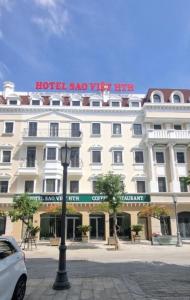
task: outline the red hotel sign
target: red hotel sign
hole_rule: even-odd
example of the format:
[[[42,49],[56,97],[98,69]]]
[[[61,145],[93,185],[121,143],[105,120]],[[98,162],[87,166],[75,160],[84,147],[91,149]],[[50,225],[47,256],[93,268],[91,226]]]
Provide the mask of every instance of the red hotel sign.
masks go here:
[[[91,83],[83,82],[72,82],[68,83],[64,82],[44,81],[37,81],[35,84],[35,89],[40,90],[52,90],[73,91],[90,91],[94,92],[101,91],[112,91],[119,92],[134,91],[134,84],[130,83],[119,83],[95,82]]]

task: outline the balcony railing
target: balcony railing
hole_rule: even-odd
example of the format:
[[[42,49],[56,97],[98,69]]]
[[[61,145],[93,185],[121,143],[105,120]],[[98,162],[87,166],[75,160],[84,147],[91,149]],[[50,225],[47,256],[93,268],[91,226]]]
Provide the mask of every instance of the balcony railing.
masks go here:
[[[177,139],[184,140],[190,140],[190,130],[175,130],[171,129],[165,130],[157,130],[151,129],[153,130],[148,130],[146,135],[147,137],[147,139],[159,139],[157,140],[163,139],[168,140],[166,139],[173,140]]]
[[[81,138],[82,136],[82,132],[79,130],[71,130],[67,129],[63,130],[56,130],[52,131],[47,129],[37,130],[32,131],[27,128],[25,128],[23,133],[23,137],[40,138]]]
[[[35,160],[23,160],[22,162],[21,160],[19,167],[22,168],[36,168],[37,166],[37,161]]]

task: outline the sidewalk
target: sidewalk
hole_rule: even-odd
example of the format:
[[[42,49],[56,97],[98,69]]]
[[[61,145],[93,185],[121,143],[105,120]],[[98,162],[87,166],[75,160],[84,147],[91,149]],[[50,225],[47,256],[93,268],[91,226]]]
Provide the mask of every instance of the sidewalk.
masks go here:
[[[56,299],[75,300],[95,300],[99,299],[103,300],[114,299],[136,300],[149,299],[155,300],[162,299],[190,300],[190,274],[189,261],[190,245],[185,245],[180,248],[173,246],[157,246],[121,243],[121,251],[112,251],[113,247],[105,245],[105,242],[98,242],[85,245],[81,243],[69,243],[67,253],[67,269],[68,277],[72,287],[68,290],[62,291],[54,291],[52,288],[55,278],[58,264],[58,256],[59,252],[57,247],[43,246],[40,245],[36,251],[35,250],[26,252],[26,262],[28,270],[28,282],[25,300],[52,300]]]

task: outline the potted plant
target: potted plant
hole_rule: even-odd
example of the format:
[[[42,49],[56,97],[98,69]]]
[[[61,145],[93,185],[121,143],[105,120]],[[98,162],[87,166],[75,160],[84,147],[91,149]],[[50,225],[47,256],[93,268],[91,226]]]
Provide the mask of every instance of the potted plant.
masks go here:
[[[132,232],[132,238],[135,242],[135,240],[140,240],[140,237],[139,232],[142,231],[143,226],[140,224],[135,224],[137,225],[133,225],[131,228]]]
[[[77,227],[80,233],[81,231],[82,234],[82,241],[84,242],[88,242],[88,237],[87,233],[90,231],[91,227],[90,225],[80,225]]]
[[[33,225],[30,230],[30,234],[32,238],[36,239],[38,237],[36,236],[39,231],[40,231],[40,227],[38,226],[34,227]]]

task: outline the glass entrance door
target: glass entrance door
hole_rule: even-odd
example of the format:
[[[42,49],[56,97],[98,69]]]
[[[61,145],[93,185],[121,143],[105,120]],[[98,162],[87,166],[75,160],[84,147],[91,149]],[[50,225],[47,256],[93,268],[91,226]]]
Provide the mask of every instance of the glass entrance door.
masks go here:
[[[130,228],[131,224],[131,219],[129,214],[127,213],[122,213],[117,215],[117,235],[122,239],[127,239],[127,240],[131,238],[131,232]],[[110,219],[110,236],[113,236],[113,217],[111,214]]]
[[[190,238],[190,212],[181,212],[183,213],[179,213],[178,216],[179,227],[180,233],[182,238]]]
[[[90,228],[91,226],[90,234],[90,238],[93,239],[102,239],[104,238],[105,226],[105,219],[103,215],[101,216],[100,214],[99,216],[95,215],[94,216],[90,216]]]
[[[82,221],[81,216],[67,216],[66,219],[66,239],[73,240],[77,240],[81,238],[81,234],[78,229],[78,226],[82,224]]]

